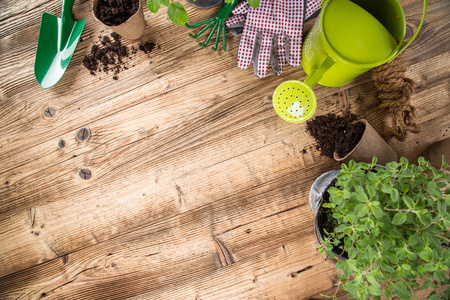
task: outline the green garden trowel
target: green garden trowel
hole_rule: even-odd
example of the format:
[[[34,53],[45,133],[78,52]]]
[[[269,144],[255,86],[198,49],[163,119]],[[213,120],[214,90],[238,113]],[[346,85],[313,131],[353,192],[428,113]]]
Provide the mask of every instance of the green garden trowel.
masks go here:
[[[42,17],[36,54],[34,70],[36,79],[43,88],[49,88],[58,82],[63,75],[71,59],[80,38],[86,20],[76,21],[72,20],[72,9],[74,0],[63,0],[61,18],[49,14],[44,12]]]

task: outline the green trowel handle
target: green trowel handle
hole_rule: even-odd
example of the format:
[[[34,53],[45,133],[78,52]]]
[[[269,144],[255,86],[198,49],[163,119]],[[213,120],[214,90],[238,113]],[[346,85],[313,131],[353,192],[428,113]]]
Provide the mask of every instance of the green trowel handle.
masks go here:
[[[322,63],[319,67],[318,69],[313,69],[311,73],[308,75],[304,82],[307,85],[311,88],[313,88],[319,81],[322,77],[324,73],[336,63],[336,61],[330,56],[328,56]]]
[[[72,12],[74,1],[75,0],[63,0],[62,8],[62,12],[61,17],[64,21],[64,19],[69,19],[73,21],[72,16]]]
[[[64,48],[69,41],[75,22],[72,17],[72,12],[74,1],[75,0],[63,0],[62,6],[61,21],[62,22],[61,26],[58,26],[58,31],[59,31],[61,35],[61,39],[59,47],[60,47],[60,50],[64,49]]]
[[[228,3],[224,3],[217,16],[218,19],[225,20],[231,12],[236,5],[240,0],[233,0],[232,2]]]
[[[423,11],[423,13],[421,21],[415,32],[408,41],[396,54],[396,55],[391,58],[388,62],[389,63],[393,60],[409,46],[414,40],[417,36],[424,22],[427,9],[427,6],[428,0],[424,0]]]

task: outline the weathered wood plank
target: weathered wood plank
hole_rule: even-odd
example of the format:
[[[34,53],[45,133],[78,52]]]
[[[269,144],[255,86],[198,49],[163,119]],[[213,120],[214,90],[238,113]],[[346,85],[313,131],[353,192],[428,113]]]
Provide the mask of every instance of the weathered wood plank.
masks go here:
[[[93,19],[89,1],[75,1],[74,18],[88,21],[70,67],[61,81],[49,90],[42,90],[34,79],[33,67],[40,17],[44,8],[56,16],[61,2],[20,0],[14,3],[7,0],[0,2],[0,208],[0,298],[15,299],[53,298],[218,299],[303,299],[317,296],[319,292],[333,293],[336,273],[315,250],[311,224],[313,219],[307,203],[308,187],[320,173],[339,166],[333,160],[320,156],[304,125],[289,124],[279,119],[272,109],[270,95],[278,84],[289,79],[305,79],[302,69],[287,68],[282,76],[257,79],[251,71],[236,68],[237,38],[228,34],[228,51],[215,53],[198,47],[186,34],[197,31],[172,25],[163,11],[151,15],[145,7],[147,26],[143,39],[155,42],[160,46],[148,55],[138,54],[129,62],[135,66],[119,74],[119,81],[113,81],[110,75],[91,76],[81,65],[82,58],[105,28]],[[398,153],[412,160],[424,154],[431,143],[444,138],[450,128],[449,87],[449,1],[431,0],[425,26],[416,40],[402,55],[409,67],[407,75],[417,82],[416,93],[412,98],[422,130],[401,143],[391,138],[388,118],[375,98],[375,89],[368,72],[343,88],[314,87],[319,103],[316,115],[343,110],[345,99],[351,112],[368,119]],[[421,0],[402,0],[410,33],[416,29],[421,16]],[[220,9],[197,10],[187,6],[192,22],[205,19]],[[90,138],[84,142],[75,137],[81,127],[90,129]],[[91,170],[92,178],[83,181],[78,174],[81,167]],[[57,109],[54,118],[44,118],[43,112],[49,105]]]
[[[270,280],[280,281],[292,289],[297,288],[291,282],[300,276],[303,280],[304,289],[308,286],[306,278],[310,276],[320,276],[320,271],[309,270],[317,267],[321,270],[323,257],[314,250],[314,238],[311,224],[312,214],[307,203],[267,215],[256,216],[244,226],[234,225],[235,229],[230,228],[230,221],[240,221],[243,214],[248,216],[252,212],[238,208],[236,201],[248,203],[253,211],[258,209],[258,205],[267,202],[267,198],[262,198],[248,191],[249,198],[236,196],[221,205],[211,204],[202,209],[188,212],[163,222],[144,227],[134,232],[79,251],[68,256],[66,263],[60,258],[4,278],[0,284],[4,284],[0,290],[7,293],[2,295],[19,295],[24,292],[32,298],[38,297],[43,293],[56,299],[61,291],[67,297],[75,297],[88,293],[92,295],[99,293],[108,298],[113,297],[125,298],[138,295],[146,291],[151,291],[150,297],[162,298],[160,294],[168,284],[177,282],[179,288],[177,298],[194,297],[183,286],[198,287],[200,296],[219,292],[225,298],[230,292],[243,297],[257,296]],[[229,228],[227,232],[213,236],[222,241],[233,257],[234,263],[222,268],[211,236],[216,224],[222,224]],[[125,289],[115,296],[116,291],[107,287],[120,283],[125,285],[136,281],[140,282],[135,289]],[[267,191],[273,200],[285,194],[282,189],[277,191]],[[299,195],[290,194],[291,201],[298,201],[295,196],[305,197],[305,187]],[[228,210],[237,210],[235,215],[228,216],[224,212]],[[324,282],[323,289],[332,286],[332,282]],[[218,287],[224,284],[229,287],[219,291]],[[315,291],[311,289],[307,294],[314,297]],[[260,271],[255,273],[255,263],[259,266]],[[163,269],[166,274],[163,278],[159,277]],[[271,240],[262,239],[270,234]],[[307,242],[300,238],[306,235]],[[175,224],[186,224],[181,228]],[[213,282],[208,283],[207,278],[211,278]],[[300,179],[299,175],[291,181]],[[306,268],[305,273],[298,272]],[[164,262],[164,267],[157,262]],[[243,286],[236,290],[236,285]],[[60,285],[62,289],[54,289]]]

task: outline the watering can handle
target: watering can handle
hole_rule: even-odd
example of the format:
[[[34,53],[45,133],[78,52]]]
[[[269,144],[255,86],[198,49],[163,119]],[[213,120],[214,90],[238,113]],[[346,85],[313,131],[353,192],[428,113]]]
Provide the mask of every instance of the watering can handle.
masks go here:
[[[307,77],[304,82],[307,85],[311,88],[313,88],[319,81],[322,77],[324,73],[336,63],[336,61],[330,56],[328,56],[321,64],[318,69],[313,69],[312,71]]]
[[[396,55],[391,58],[388,62],[389,63],[392,61],[408,47],[414,40],[417,36],[424,22],[427,9],[428,0],[424,0],[423,8],[423,12],[421,21],[417,29],[404,46],[398,51]]]

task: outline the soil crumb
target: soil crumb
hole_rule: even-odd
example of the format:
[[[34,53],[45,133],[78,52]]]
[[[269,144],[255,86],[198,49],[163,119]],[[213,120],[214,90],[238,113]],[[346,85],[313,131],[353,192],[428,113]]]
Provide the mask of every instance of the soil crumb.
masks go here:
[[[344,157],[355,147],[360,140],[365,130],[365,125],[360,122],[354,122],[358,119],[354,114],[347,113],[342,116],[338,116],[330,113],[329,114],[318,116],[312,120],[307,122],[307,131],[316,141],[316,147],[322,154],[333,159],[333,153],[336,151],[339,157]]]
[[[139,46],[139,50],[140,50],[147,54],[148,53],[150,53],[155,47],[155,43],[151,42],[147,42],[144,44],[140,44]]]
[[[99,0],[97,3],[97,17],[105,24],[109,26],[118,26],[126,21],[138,11],[139,7],[139,0]]]
[[[90,54],[85,56],[83,60],[83,66],[90,71],[90,74],[95,76],[98,73],[102,72],[107,74],[110,72],[114,73],[112,79],[119,80],[118,74],[122,71],[127,70],[129,66],[128,62],[137,54],[137,50],[133,45],[130,49],[121,43],[121,36],[113,31],[110,35],[100,36],[98,42],[94,44],[91,48]],[[151,52],[155,47],[155,43],[151,42],[147,42],[143,45],[139,45],[139,49],[147,54]]]

